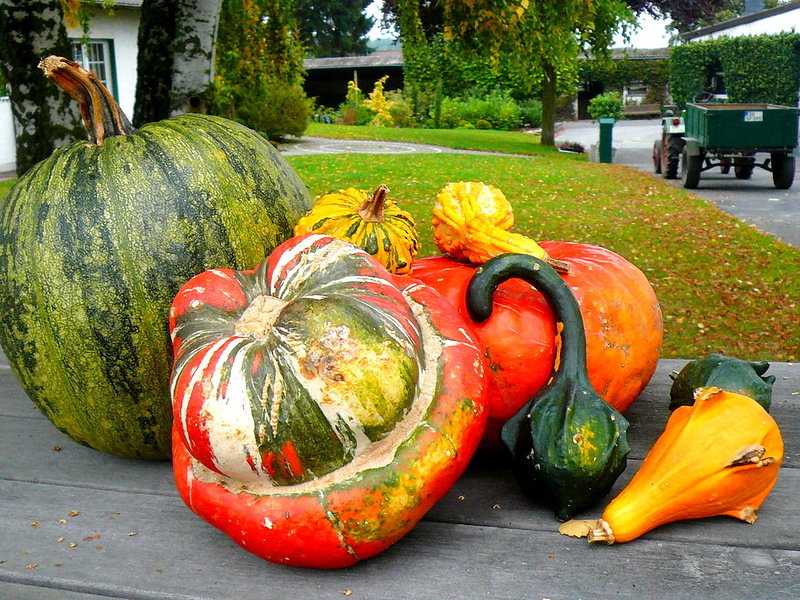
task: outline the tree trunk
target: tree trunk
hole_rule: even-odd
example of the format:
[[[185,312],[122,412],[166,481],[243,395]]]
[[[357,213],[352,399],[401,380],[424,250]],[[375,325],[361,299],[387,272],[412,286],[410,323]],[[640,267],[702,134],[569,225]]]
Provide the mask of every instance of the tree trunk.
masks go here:
[[[214,50],[221,0],[143,0],[138,36],[137,80],[136,99],[133,122],[137,126],[189,111],[205,113],[205,99],[214,78]]]
[[[21,175],[35,164],[51,155],[54,150],[77,139],[84,138],[86,133],[81,124],[77,107],[65,93],[46,79],[37,66],[41,58],[54,54],[66,57],[71,57],[71,49],[62,19],[62,10],[59,0],[0,0],[0,67],[9,85],[12,110],[15,125],[17,174]]]
[[[541,145],[555,146],[555,131],[556,111],[557,89],[557,74],[554,66],[546,63],[543,67],[542,96],[542,120]]]
[[[207,95],[214,79],[215,44],[221,4],[221,0],[180,0],[178,4],[177,23],[173,48],[174,52],[173,75],[170,109],[174,115],[188,111],[195,112],[205,112]]]
[[[171,94],[173,79],[173,52],[169,51],[173,46],[175,38],[177,15],[177,7],[174,0],[143,0],[138,33],[137,77],[134,112],[132,122],[137,128],[149,122],[160,121],[170,116]]]

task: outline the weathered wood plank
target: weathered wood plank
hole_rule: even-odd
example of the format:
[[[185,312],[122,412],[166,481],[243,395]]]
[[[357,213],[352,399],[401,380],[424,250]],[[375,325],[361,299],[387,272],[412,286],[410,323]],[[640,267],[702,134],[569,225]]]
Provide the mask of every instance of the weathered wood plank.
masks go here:
[[[20,419],[17,423],[7,418],[0,427],[0,456],[15,456],[14,461],[0,461],[0,480],[45,483],[68,487],[113,490],[135,494],[152,494],[177,498],[170,463],[140,461],[105,455],[74,443],[43,420]],[[525,496],[518,485],[504,456],[485,455],[477,458],[451,492],[432,510],[427,519],[446,522],[550,531],[556,529],[557,524],[549,510]],[[797,536],[784,523],[795,519],[794,498],[800,486],[800,469],[784,467],[778,483],[765,504],[760,521],[751,527],[727,518],[683,526],[669,526],[650,534],[659,539],[690,539],[694,536],[700,536],[707,541],[727,543],[746,537],[756,546],[790,548],[796,546]],[[628,468],[612,489],[611,498],[626,484],[640,464],[639,460],[631,460]],[[580,515],[590,519],[598,516],[601,506]],[[63,449],[58,452],[53,451],[54,445]]]
[[[783,599],[800,595],[800,538],[795,508],[800,486],[800,373],[797,365],[775,364],[771,371],[776,377],[773,414],[782,428],[787,448],[786,464],[758,522],[751,526],[726,517],[667,525],[630,544],[608,548],[561,536],[551,512],[522,495],[505,458],[484,456],[475,461],[454,488],[407,537],[384,554],[348,570],[331,572],[298,570],[271,565],[252,556],[188,511],[175,492],[169,464],[129,460],[102,454],[72,442],[44,419],[28,400],[0,359],[0,481],[0,598],[93,600],[94,596],[159,600],[169,598],[341,598],[348,589],[354,598],[514,598],[702,598],[706,600],[741,598]],[[649,387],[629,411],[632,459],[615,490],[628,480],[666,421],[670,372],[686,361],[662,361]]]
[[[102,600],[103,596],[76,591],[68,590],[56,587],[54,588],[43,587],[41,581],[37,581],[36,585],[29,585],[0,581],[0,597],[4,600]]]
[[[79,488],[12,482],[5,486],[9,500],[0,514],[3,535],[0,544],[0,581],[30,585],[36,584],[115,597],[152,598],[190,597],[223,600],[230,598],[341,598],[347,589],[356,598],[408,599],[519,598],[661,598],[680,599],[792,598],[792,588],[800,583],[800,552],[729,545],[649,540],[614,547],[594,546],[548,531],[424,522],[386,553],[349,569],[337,571],[300,570],[268,564],[235,546],[229,539],[189,513],[172,498],[98,490],[89,495]]]

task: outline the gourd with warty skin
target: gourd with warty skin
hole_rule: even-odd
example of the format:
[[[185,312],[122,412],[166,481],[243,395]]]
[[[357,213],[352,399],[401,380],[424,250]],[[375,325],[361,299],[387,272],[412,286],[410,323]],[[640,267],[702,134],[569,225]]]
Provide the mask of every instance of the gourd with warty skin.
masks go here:
[[[447,301],[430,288],[406,277],[393,277],[379,263],[352,244],[326,236],[311,235],[292,238],[277,248],[263,264],[253,271],[212,270],[193,277],[176,296],[169,320],[176,352],[171,391],[174,403],[174,472],[179,491],[188,506],[249,551],[269,561],[295,566],[330,568],[348,566],[382,551],[406,534],[464,471],[482,435],[485,422],[486,368],[481,349]]]

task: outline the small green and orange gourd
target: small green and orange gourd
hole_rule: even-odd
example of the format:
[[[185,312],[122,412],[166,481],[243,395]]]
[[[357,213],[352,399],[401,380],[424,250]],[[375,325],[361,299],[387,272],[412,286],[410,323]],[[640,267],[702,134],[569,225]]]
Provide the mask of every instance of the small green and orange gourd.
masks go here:
[[[294,229],[295,235],[303,235],[313,233],[327,235],[355,244],[372,256],[391,272],[397,274],[408,274],[419,247],[419,240],[413,217],[387,197],[389,190],[385,185],[381,185],[372,193],[354,188],[349,188],[321,196],[307,214],[300,219]]]
[[[517,475],[524,487],[535,495],[549,500],[559,521],[570,519],[575,513],[596,503],[606,495],[625,468],[629,447],[627,441],[628,420],[597,393],[590,382],[586,364],[586,339],[579,306],[574,296],[559,274],[543,260],[524,254],[504,254],[489,260],[475,271],[467,290],[467,307],[472,318],[479,322],[488,319],[493,310],[493,297],[498,286],[508,279],[518,278],[535,287],[543,296],[552,310],[557,323],[560,351],[550,380],[502,428],[501,437],[514,459]]]

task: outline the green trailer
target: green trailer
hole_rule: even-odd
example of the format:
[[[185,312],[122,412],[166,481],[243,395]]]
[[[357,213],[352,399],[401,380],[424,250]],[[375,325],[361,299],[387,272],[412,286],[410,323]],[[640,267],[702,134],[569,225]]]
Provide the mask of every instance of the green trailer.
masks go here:
[[[685,130],[680,169],[684,187],[693,189],[698,186],[701,172],[718,167],[726,174],[732,169],[738,179],[749,179],[756,166],[771,172],[775,188],[788,189],[793,184],[798,142],[798,108],[771,104],[752,103],[748,104],[690,103],[685,108]],[[767,153],[760,163],[758,153]]]

